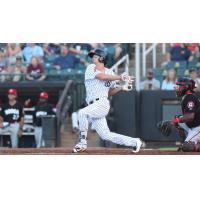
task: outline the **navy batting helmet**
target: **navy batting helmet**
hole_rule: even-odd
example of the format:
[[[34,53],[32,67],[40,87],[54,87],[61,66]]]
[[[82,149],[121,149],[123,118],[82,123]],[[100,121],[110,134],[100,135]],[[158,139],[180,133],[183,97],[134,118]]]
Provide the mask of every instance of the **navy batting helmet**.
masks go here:
[[[104,51],[101,49],[95,49],[91,51],[90,51],[88,55],[91,59],[94,55],[98,55],[100,57],[99,60],[100,62],[105,63],[106,61],[106,56],[107,56],[105,52],[106,51]]]

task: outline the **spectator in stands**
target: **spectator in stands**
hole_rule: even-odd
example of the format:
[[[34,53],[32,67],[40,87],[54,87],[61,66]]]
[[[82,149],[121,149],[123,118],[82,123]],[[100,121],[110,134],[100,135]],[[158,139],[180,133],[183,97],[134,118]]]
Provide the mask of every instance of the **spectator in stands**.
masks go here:
[[[80,61],[85,62],[81,60],[74,55],[69,53],[69,47],[65,45],[61,46],[61,55],[54,60],[54,68],[59,71],[60,70],[69,69],[73,69],[75,68],[75,64],[80,62],[82,62]]]
[[[17,82],[21,80],[23,74],[24,76],[26,73],[27,68],[24,66],[22,57],[21,56],[17,56],[16,59],[15,64],[14,62],[13,66],[10,66],[8,70],[10,75],[15,74],[12,77],[12,81],[15,82]]]
[[[190,61],[197,61],[198,63],[200,56],[200,54],[199,43],[187,43],[184,45],[188,47],[187,48],[190,50],[191,54],[191,57]]]
[[[7,78],[8,68],[8,61],[4,52],[2,51],[0,51],[0,82],[4,82]]]
[[[189,74],[191,79],[195,81],[196,85],[195,84],[196,88],[195,91],[200,91],[200,79],[198,77],[198,72],[196,68],[193,68],[189,70]]]
[[[38,57],[34,56],[33,56],[31,60],[31,64],[28,67],[27,72],[26,79],[32,81],[41,81],[45,80],[46,77],[43,65],[40,63],[40,59]]]
[[[16,57],[18,56],[23,57],[23,55],[20,45],[16,43],[8,43],[7,46],[7,53],[9,65],[10,66],[14,65],[16,61]]]
[[[161,89],[164,90],[174,90],[175,85],[176,86],[175,82],[176,84],[176,73],[175,69],[171,68],[173,69],[169,69],[167,72],[167,74],[165,80],[163,81]]]
[[[160,88],[160,82],[154,78],[154,75],[152,70],[150,69],[147,71],[146,80],[144,80],[144,81],[140,83],[140,89],[143,90],[159,90]]]
[[[192,58],[190,50],[182,43],[175,43],[177,44],[173,44],[167,55],[168,61],[190,61]]]
[[[44,55],[44,57],[47,58],[50,56],[54,55],[59,54],[59,51],[61,51],[57,49],[60,47],[55,44],[51,43],[44,43],[42,44]]]
[[[28,45],[24,48],[23,53],[24,56],[27,63],[30,63],[33,56],[37,57],[41,60],[39,61],[42,62],[44,54],[43,50],[40,46],[35,44],[36,43],[28,43]]]
[[[90,51],[94,48],[88,43],[73,43],[75,44],[71,44],[69,50],[71,52],[78,55],[87,55],[89,51]]]
[[[48,57],[48,56],[52,55],[53,51],[52,53],[50,46],[49,47],[49,43],[43,43],[43,47],[44,57]]]
[[[117,44],[113,43],[103,43],[102,45],[108,53],[109,54],[114,57],[114,60],[116,60],[120,57],[121,53],[122,55],[123,47],[121,43],[115,43]]]

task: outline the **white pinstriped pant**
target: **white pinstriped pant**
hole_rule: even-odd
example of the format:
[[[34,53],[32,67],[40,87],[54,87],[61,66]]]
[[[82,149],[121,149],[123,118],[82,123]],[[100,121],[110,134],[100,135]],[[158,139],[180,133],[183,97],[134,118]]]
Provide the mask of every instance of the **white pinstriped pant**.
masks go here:
[[[101,98],[100,100],[96,101],[95,102],[80,110],[79,111],[78,115],[79,121],[79,126],[80,134],[86,136],[87,138],[88,124],[89,119],[91,119],[93,126],[98,134],[102,140],[106,140],[114,143],[117,144],[131,147],[136,146],[136,139],[134,138],[115,133],[110,131],[107,124],[106,117],[108,113],[110,108],[110,104],[108,99],[106,98]]]

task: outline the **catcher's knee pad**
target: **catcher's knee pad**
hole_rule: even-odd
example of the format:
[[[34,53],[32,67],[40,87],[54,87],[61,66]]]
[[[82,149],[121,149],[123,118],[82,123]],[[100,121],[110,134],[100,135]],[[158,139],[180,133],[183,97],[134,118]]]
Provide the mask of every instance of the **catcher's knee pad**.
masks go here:
[[[200,144],[199,143],[195,144],[195,143],[184,142],[182,146],[182,151],[187,152],[199,152],[200,150]]]

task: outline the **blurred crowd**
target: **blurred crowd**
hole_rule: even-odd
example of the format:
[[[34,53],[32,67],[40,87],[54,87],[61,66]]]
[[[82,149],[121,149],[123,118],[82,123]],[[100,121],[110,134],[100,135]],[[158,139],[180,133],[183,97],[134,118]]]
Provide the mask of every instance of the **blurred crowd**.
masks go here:
[[[160,68],[154,69],[148,69],[146,75],[145,79],[140,83],[140,89],[143,90],[160,90],[158,89],[167,90],[172,90],[174,89],[177,78],[185,76],[189,77],[195,81],[196,85],[196,91],[200,91],[200,80],[199,76],[200,58],[200,43],[172,43],[169,48],[167,52],[165,61],[162,63]]]
[[[0,43],[0,82],[11,81],[16,82],[21,80],[34,81],[42,81],[46,79],[48,75],[47,70],[52,69],[57,72],[61,72],[67,69],[75,69],[80,66],[83,67],[87,64],[88,60],[87,54],[91,49],[96,48],[100,48],[104,49],[107,53],[108,57],[108,65],[112,66],[120,57],[122,55],[127,52],[128,44],[112,43],[61,43]]]

